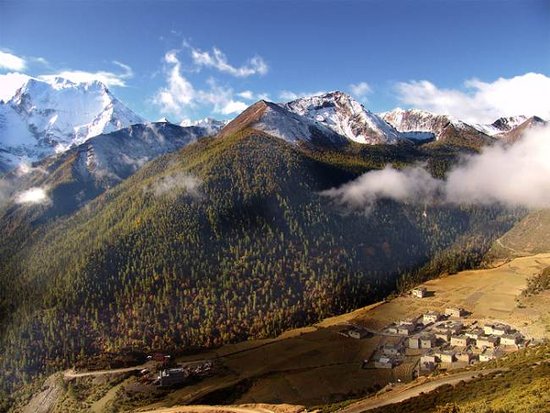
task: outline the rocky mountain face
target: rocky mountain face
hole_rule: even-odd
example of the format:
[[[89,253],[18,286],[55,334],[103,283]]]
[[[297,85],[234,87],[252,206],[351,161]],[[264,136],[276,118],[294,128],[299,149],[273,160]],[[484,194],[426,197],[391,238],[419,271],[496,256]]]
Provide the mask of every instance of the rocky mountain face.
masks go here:
[[[507,143],[513,143],[520,139],[522,135],[530,129],[540,127],[546,125],[546,121],[536,116],[532,116],[528,118],[521,116],[517,118],[525,119],[520,123],[519,121],[514,123],[504,121],[510,118],[501,118],[494,122],[491,126],[501,131],[492,135],[498,139]]]
[[[84,142],[93,136],[114,131],[135,124],[145,121],[129,109],[109,91],[100,81],[77,83],[57,77],[52,83],[31,78],[23,85],[9,101],[0,105],[0,170],[6,171],[15,168],[22,160],[35,161],[54,153],[59,153]]]

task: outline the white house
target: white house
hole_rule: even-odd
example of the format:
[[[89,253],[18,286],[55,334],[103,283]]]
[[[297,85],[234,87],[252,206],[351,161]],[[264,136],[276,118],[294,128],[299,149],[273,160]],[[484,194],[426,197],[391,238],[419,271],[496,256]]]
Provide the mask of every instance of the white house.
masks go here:
[[[425,287],[417,287],[412,290],[411,289],[411,294],[413,297],[420,298],[424,298],[427,294],[427,288]]]
[[[450,340],[450,344],[453,346],[463,347],[467,347],[468,346],[470,342],[470,338],[465,335],[460,335],[458,336],[452,336]]]
[[[420,347],[420,337],[418,336],[413,336],[409,337],[407,342],[408,344],[408,348],[415,349],[419,349]]]
[[[500,344],[503,345],[510,346],[514,346],[518,344],[522,341],[522,338],[520,334],[516,333],[512,334],[506,334],[501,336],[500,339]]]
[[[425,349],[433,348],[435,345],[436,339],[434,335],[430,334],[425,334],[427,335],[422,335],[420,338],[420,348]]]
[[[491,336],[480,336],[476,341],[476,347],[479,348],[484,348],[482,347],[489,348],[494,348],[498,345],[500,341],[499,337]]]
[[[376,368],[387,368],[391,369],[395,366],[395,362],[392,358],[385,356],[383,356],[374,362]]]
[[[462,317],[466,315],[466,313],[464,309],[459,307],[450,307],[445,309],[445,315],[452,317],[456,317],[457,318]]]
[[[427,313],[423,314],[422,321],[423,324],[425,325],[436,322],[441,318],[441,314],[439,312],[435,311],[428,311]]]

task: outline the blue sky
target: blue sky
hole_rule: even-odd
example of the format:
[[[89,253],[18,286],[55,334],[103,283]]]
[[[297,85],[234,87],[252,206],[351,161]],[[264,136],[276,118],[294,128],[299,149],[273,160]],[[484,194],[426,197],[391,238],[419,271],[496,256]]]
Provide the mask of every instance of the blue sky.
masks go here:
[[[341,1],[179,1],[174,0],[0,1],[0,51],[22,59],[22,65],[0,62],[0,73],[22,72],[34,76],[60,74],[101,77],[109,83],[113,93],[139,114],[153,120],[166,114],[171,120],[212,116],[219,118],[231,118],[243,107],[259,98],[281,101],[300,95],[339,89],[352,93],[372,111],[383,111],[398,106],[417,106],[482,121],[498,114],[521,110],[534,110],[543,117],[550,113],[542,98],[526,106],[518,106],[517,100],[529,101],[526,89],[531,94],[550,86],[550,1],[506,0],[469,1],[465,0]],[[499,96],[514,94],[514,102],[498,102]]]

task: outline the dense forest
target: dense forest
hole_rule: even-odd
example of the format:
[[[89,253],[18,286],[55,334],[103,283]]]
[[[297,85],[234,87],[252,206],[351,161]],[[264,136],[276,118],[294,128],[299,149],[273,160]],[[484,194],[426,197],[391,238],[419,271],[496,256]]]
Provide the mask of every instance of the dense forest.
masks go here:
[[[459,154],[451,148],[377,147],[340,153],[300,148],[250,129],[220,139],[204,138],[180,151],[153,160],[127,180],[96,198],[71,216],[42,220],[24,219],[13,210],[5,211],[1,229],[10,235],[0,241],[0,348],[1,388],[7,393],[41,373],[65,368],[90,355],[127,348],[176,352],[191,348],[210,347],[254,337],[265,337],[373,302],[420,279],[476,265],[495,238],[505,232],[522,215],[522,211],[508,211],[495,207],[402,204],[381,200],[371,212],[344,210],[319,192],[355,178],[359,173],[391,163],[397,166],[424,160],[435,176],[442,176]],[[15,219],[18,228],[9,227]]]

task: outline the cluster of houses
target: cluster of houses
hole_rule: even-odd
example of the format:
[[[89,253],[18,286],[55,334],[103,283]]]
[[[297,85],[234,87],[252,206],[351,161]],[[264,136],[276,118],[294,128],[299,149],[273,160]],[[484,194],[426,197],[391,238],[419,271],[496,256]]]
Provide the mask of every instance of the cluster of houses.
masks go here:
[[[457,362],[461,364],[468,364],[478,361],[488,361],[504,354],[504,349],[511,349],[516,348],[523,343],[524,337],[509,326],[501,323],[487,324],[480,328],[474,323],[466,326],[461,319],[468,314],[464,309],[453,307],[445,310],[444,314],[436,311],[429,311],[420,316],[405,320],[392,324],[385,329],[384,334],[400,338],[397,343],[385,344],[380,348],[374,360],[374,367],[379,368],[392,368],[400,364],[404,359],[406,354],[412,354],[421,355],[420,362],[420,370],[431,371],[441,364],[449,364]]]
[[[432,330],[436,339],[436,345],[421,356],[420,363],[421,370],[431,371],[440,363],[449,363],[459,362],[470,364],[478,360],[482,362],[491,360],[505,354],[504,349],[515,349],[524,342],[524,337],[509,326],[501,323],[487,324],[482,327],[477,327],[473,325],[466,327],[460,323],[456,323],[450,326],[444,322],[434,326]],[[418,346],[413,336],[409,340],[409,348],[429,348]]]

